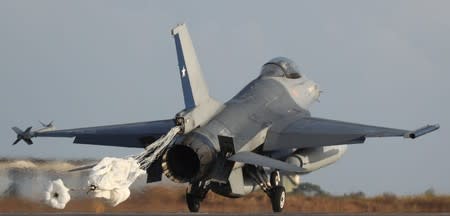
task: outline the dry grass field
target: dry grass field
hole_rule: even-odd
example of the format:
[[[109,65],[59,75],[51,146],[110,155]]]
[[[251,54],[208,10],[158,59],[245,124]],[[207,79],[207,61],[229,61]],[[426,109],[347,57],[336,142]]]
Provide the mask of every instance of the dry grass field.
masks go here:
[[[450,212],[450,196],[443,196],[430,194],[426,195],[404,196],[399,197],[391,194],[386,194],[368,198],[357,196],[317,196],[309,197],[296,194],[289,194],[287,201],[286,212],[319,212],[323,213],[336,212],[346,212],[350,213],[365,212],[381,212],[385,213],[402,212]],[[34,201],[24,199],[12,198],[0,198],[0,212],[57,212],[61,211],[76,212],[95,212],[99,213],[104,212],[187,212],[183,188],[171,188],[160,186],[154,186],[152,187],[147,187],[140,192],[134,192],[127,201],[113,208],[109,206],[99,199],[75,199],[68,203],[64,210],[59,210],[51,208],[44,204]],[[261,192],[256,192],[246,197],[235,199],[230,199],[211,193],[208,194],[201,207],[201,212],[271,212],[270,202],[266,195]]]
[[[70,188],[81,188],[86,182],[88,172],[67,173],[67,170],[85,164],[91,164],[92,160],[65,161],[33,159],[0,159],[0,213],[31,212],[133,212],[141,213],[146,212],[188,212],[185,202],[185,188],[168,183],[145,185],[145,179],[138,180],[132,187],[132,192],[129,199],[115,207],[111,207],[102,200],[89,198],[83,190],[74,191],[73,197],[64,210],[53,209],[39,200],[42,196],[43,185],[50,181],[61,177]],[[450,195],[436,195],[432,190],[421,195],[407,196],[398,196],[387,193],[373,197],[367,197],[361,192],[343,196],[333,196],[321,190],[320,186],[309,183],[303,183],[302,190],[288,195],[285,210],[287,212],[349,213],[368,212],[381,212],[385,213],[402,212],[450,212]],[[256,192],[242,198],[234,199],[226,198],[210,192],[202,203],[201,212],[271,212],[271,206],[268,197],[262,192]],[[309,196],[300,195],[305,192]]]

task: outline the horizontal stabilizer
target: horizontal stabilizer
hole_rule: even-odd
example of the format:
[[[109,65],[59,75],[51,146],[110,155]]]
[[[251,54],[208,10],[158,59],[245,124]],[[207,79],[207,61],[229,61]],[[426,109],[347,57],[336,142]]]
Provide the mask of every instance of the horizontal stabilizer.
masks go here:
[[[277,169],[282,171],[296,173],[309,173],[304,169],[302,168],[288,163],[265,156],[256,153],[250,152],[239,152],[229,158],[228,159],[228,160],[249,164]]]
[[[434,124],[436,125],[428,125],[410,132],[406,134],[405,135],[406,138],[410,138],[414,139],[421,136],[434,131],[440,128],[440,125],[438,124]]]

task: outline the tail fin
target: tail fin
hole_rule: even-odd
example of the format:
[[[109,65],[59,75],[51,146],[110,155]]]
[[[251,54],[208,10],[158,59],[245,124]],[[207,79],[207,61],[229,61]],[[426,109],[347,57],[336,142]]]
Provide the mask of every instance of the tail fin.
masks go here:
[[[209,95],[207,86],[203,77],[201,68],[199,63],[186,24],[181,24],[172,29],[172,34],[174,38],[175,42],[176,49],[180,74],[184,98],[185,105],[186,109],[193,108],[201,104],[209,99]]]

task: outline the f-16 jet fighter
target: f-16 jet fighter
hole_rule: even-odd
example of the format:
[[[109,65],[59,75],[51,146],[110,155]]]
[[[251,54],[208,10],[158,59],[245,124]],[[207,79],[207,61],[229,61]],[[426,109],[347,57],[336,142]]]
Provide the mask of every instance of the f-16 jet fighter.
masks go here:
[[[201,202],[209,191],[228,197],[240,197],[259,189],[265,192],[270,197],[273,212],[282,212],[286,199],[286,188],[298,185],[298,176],[312,172],[337,161],[346,151],[347,145],[362,143],[368,138],[377,137],[401,137],[414,139],[438,129],[439,125],[428,125],[415,130],[397,129],[359,124],[313,117],[308,110],[311,104],[318,100],[321,91],[318,85],[303,74],[292,60],[282,57],[274,58],[263,65],[258,76],[227,102],[223,103],[213,99],[210,95],[187,28],[184,23],[172,29],[178,62],[178,67],[184,99],[185,107],[171,119],[124,124],[61,130],[56,130],[51,123],[40,130],[32,131],[30,127],[23,131],[14,127],[17,137],[16,143],[22,140],[29,144],[34,143],[30,140],[35,137],[63,137],[74,138],[74,143],[138,148],[144,148],[165,134],[174,127],[180,128],[177,136],[174,141],[147,169],[147,183],[161,181],[163,175],[176,182],[189,184],[186,194],[186,200],[189,211],[198,212]]]

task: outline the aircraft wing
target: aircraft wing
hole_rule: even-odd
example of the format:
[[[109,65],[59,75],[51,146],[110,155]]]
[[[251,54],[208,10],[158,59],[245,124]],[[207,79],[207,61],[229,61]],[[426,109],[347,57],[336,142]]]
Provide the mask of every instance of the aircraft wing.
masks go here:
[[[344,144],[352,144],[363,143],[367,137],[394,137],[399,136],[407,138],[415,138],[438,129],[440,125],[428,125],[413,131],[359,124],[332,120],[309,117],[303,117],[287,124],[285,123],[275,123],[269,131],[264,146],[264,150],[268,151],[272,150],[276,150],[284,148],[301,148],[325,146]]]
[[[31,136],[36,137],[75,137],[74,143],[111,146],[126,147],[144,147],[168,132],[175,124],[174,120],[166,120],[142,122],[125,124],[91,127],[72,129],[47,131],[41,132],[37,131]]]

